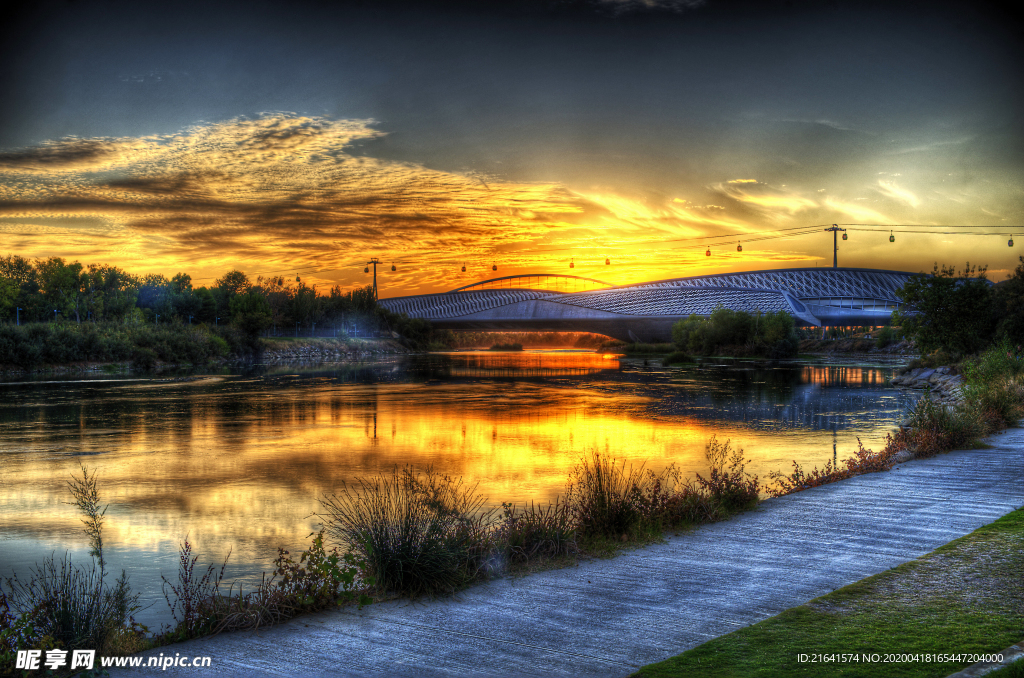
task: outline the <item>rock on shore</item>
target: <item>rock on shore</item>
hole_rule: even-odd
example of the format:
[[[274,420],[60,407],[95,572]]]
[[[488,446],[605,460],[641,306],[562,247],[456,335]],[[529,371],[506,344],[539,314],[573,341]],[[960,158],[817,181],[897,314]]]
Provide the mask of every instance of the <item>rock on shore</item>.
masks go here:
[[[937,400],[949,403],[962,400],[963,396],[962,388],[963,380],[962,376],[953,373],[950,367],[945,366],[936,368],[917,368],[896,376],[890,381],[893,385],[906,388],[921,389],[929,389],[931,395]]]
[[[411,352],[396,341],[386,340],[352,342],[311,339],[307,342],[291,342],[271,341],[260,357],[260,363],[267,364],[302,362],[356,362],[375,358],[385,355],[399,355]]]

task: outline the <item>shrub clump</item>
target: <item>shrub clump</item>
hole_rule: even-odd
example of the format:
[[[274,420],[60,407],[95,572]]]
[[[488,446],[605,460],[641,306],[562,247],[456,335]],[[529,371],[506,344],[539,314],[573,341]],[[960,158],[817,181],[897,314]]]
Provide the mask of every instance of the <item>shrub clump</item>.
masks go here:
[[[840,465],[833,465],[832,461],[828,461],[821,470],[816,467],[808,473],[794,460],[793,469],[788,475],[774,470],[769,473],[769,478],[775,481],[773,486],[767,488],[766,493],[771,497],[777,497],[841,480],[865,473],[887,470],[893,465],[893,458],[898,450],[893,438],[889,436],[887,446],[877,453],[865,448],[858,437],[858,449]]]
[[[255,630],[271,626],[306,612],[313,612],[356,601],[361,606],[371,602],[362,589],[374,583],[359,576],[363,567],[354,554],[340,554],[337,549],[325,550],[322,531],[314,535],[310,548],[302,553],[296,562],[285,549],[280,549],[273,575],[266,577],[250,593],[224,584],[224,573],[227,563],[227,557],[219,569],[211,564],[204,570],[196,570],[197,557],[192,555],[191,545],[186,538],[180,546],[178,576],[176,582],[163,577],[163,592],[176,624],[158,638],[163,642],[176,642],[218,633],[222,631]]]
[[[532,502],[521,508],[509,503],[502,503],[502,515],[495,529],[493,541],[503,561],[507,563],[522,564],[541,559],[551,559],[576,556],[579,552],[576,537],[576,531],[567,504],[556,501],[541,508]]]
[[[675,364],[681,364],[693,362],[693,358],[683,351],[677,350],[664,357],[662,361],[663,366],[669,366]]]
[[[365,564],[365,572],[382,589],[412,595],[451,593],[488,572],[490,563],[489,519],[494,512],[484,510],[484,499],[477,494],[476,486],[465,487],[460,479],[436,473],[430,467],[422,474],[408,467],[391,473],[357,481],[357,487],[343,486],[340,492],[322,497],[323,519],[328,533],[339,540],[360,557]]]
[[[136,369],[151,369],[159,362],[200,365],[226,355],[231,347],[225,338],[218,335],[218,331],[231,338],[231,328],[218,329],[197,325],[169,324],[160,326],[140,324],[135,325],[111,322],[95,323],[35,323],[24,325],[0,325],[0,365],[10,365],[30,369],[47,364],[53,365],[87,361],[104,362],[131,362]]]
[[[678,321],[672,328],[673,341],[680,351],[684,351],[697,355],[717,355],[760,356],[775,359],[794,357],[797,353],[799,342],[793,317],[785,311],[752,314],[719,307],[709,316],[690,315],[687,319]]]
[[[523,345],[519,343],[498,343],[491,346],[488,350],[495,351],[523,351]]]

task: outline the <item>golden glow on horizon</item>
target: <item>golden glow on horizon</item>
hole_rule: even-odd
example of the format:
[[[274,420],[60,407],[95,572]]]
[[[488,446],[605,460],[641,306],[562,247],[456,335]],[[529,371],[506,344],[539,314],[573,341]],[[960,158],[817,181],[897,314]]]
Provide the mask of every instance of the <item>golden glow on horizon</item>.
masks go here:
[[[704,197],[649,195],[608,186],[585,189],[553,182],[519,182],[430,169],[417,164],[353,155],[352,145],[386,136],[369,120],[342,120],[274,114],[252,120],[242,118],[192,127],[175,134],[123,139],[66,139],[0,155],[0,229],[5,251],[29,257],[60,256],[85,263],[110,263],[137,274],[190,272],[197,285],[208,284],[233,267],[252,275],[286,275],[301,271],[308,282],[349,288],[369,283],[361,264],[370,255],[398,263],[398,271],[381,275],[383,296],[442,291],[491,276],[491,263],[499,265],[499,275],[532,272],[563,272],[575,256],[576,273],[618,284],[715,272],[808,265],[831,260],[830,240],[812,235],[747,244],[739,257],[710,242],[715,257],[703,257],[705,243],[681,240],[730,233],[755,234],[805,223],[942,223],[942,205],[974,209],[989,224],[1000,210],[992,194],[953,193],[937,185],[928,201],[900,175],[845,187],[775,186],[751,177],[706,183]],[[879,247],[858,233],[839,254],[846,265],[930,271],[932,261],[954,262],[963,258],[964,245],[923,234],[910,258],[897,248]],[[972,262],[983,245],[994,278],[1012,270],[1016,260],[992,242],[971,240]]]

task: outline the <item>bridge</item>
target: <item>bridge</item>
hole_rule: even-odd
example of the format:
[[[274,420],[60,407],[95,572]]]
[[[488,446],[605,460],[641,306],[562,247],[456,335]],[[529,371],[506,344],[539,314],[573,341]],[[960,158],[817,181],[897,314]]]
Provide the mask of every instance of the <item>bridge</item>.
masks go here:
[[[915,273],[857,268],[795,268],[683,277],[616,287],[597,280],[557,274],[524,274],[487,280],[444,293],[381,299],[379,303],[390,311],[424,319],[441,329],[491,331],[560,331],[593,332],[628,341],[670,341],[672,324],[692,314],[707,316],[720,306],[751,313],[787,310],[801,326],[875,326],[888,324],[899,303],[896,293]]]

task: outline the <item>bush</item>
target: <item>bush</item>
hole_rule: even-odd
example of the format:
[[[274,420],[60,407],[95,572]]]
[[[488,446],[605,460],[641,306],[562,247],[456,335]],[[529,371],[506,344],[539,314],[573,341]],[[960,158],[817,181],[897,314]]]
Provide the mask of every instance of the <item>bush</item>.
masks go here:
[[[879,349],[883,349],[899,341],[897,333],[891,326],[884,326],[879,332],[876,337],[876,347]]]
[[[996,285],[994,296],[994,304],[998,319],[998,333],[1014,345],[1024,345],[1024,256],[1021,255],[1019,264],[1010,278]]]
[[[163,577],[163,593],[177,624],[162,636],[163,641],[175,642],[226,631],[255,630],[276,624],[302,613],[321,610],[348,602],[358,602],[360,607],[372,601],[358,589],[363,585],[372,585],[371,581],[358,579],[361,564],[353,554],[340,555],[337,550],[325,551],[322,531],[315,535],[310,548],[295,561],[286,550],[279,549],[274,575],[264,579],[253,591],[246,593],[231,586],[222,591],[226,558],[219,571],[211,564],[199,575],[195,569],[198,556],[192,556],[191,546],[187,539],[180,545],[178,578],[175,583]]]
[[[702,355],[719,355],[726,351],[739,355],[757,355],[777,359],[788,358],[796,355],[799,341],[793,317],[784,311],[753,315],[720,307],[709,316],[703,317],[694,314],[674,324],[672,330],[672,338],[679,351]]]
[[[746,473],[742,450],[732,450],[728,440],[722,445],[714,434],[706,446],[705,455],[710,467],[708,478],[697,475],[697,484],[729,514],[749,509],[756,505],[759,499],[759,481],[757,476],[752,476]]]
[[[675,351],[664,357],[662,361],[663,366],[667,366],[675,364],[689,363],[693,361],[692,357],[681,351]]]
[[[16,365],[28,369],[44,364],[61,364],[83,361],[132,361],[138,369],[150,370],[157,362],[203,364],[214,358],[227,354],[230,348],[225,339],[212,333],[207,327],[196,325],[137,325],[129,326],[113,323],[35,323],[22,326],[0,325],[0,364]],[[230,328],[226,331],[239,335],[239,346],[248,346],[238,331]]]
[[[523,563],[540,558],[570,557],[577,554],[576,532],[567,504],[556,502],[540,509],[533,502],[519,510],[513,504],[503,503],[502,516],[496,530],[496,542],[504,560],[511,563]]]
[[[574,524],[581,538],[593,540],[605,538],[624,541],[648,536],[661,526],[662,509],[667,497],[666,478],[644,470],[643,465],[636,467],[616,464],[614,460],[594,452],[590,457],[584,457],[570,474],[566,490],[566,503]]]
[[[523,351],[523,346],[519,343],[499,343],[490,347],[489,350],[494,351]]]
[[[476,492],[476,487],[464,487],[461,480],[435,473],[429,468],[422,474],[407,467],[403,470],[358,480],[358,488],[344,486],[340,493],[326,496],[320,501],[325,513],[321,517],[328,533],[338,539],[365,563],[366,572],[381,589],[411,595],[450,593],[489,573],[490,540],[487,528],[491,512],[482,510],[484,501]]]
[[[789,475],[776,471],[770,472],[769,477],[776,482],[772,487],[767,488],[767,494],[773,498],[845,479],[860,474],[886,470],[891,468],[894,456],[900,448],[894,443],[894,439],[890,436],[884,449],[878,453],[864,447],[858,437],[858,448],[851,457],[844,460],[842,467],[834,466],[830,459],[820,471],[816,466],[811,472],[804,472],[801,466],[794,460],[793,469]]]
[[[628,355],[659,355],[673,353],[674,345],[670,343],[655,343],[657,344],[635,342],[631,344],[626,344],[620,348]]]
[[[132,367],[138,370],[147,371],[152,370],[156,365],[158,356],[155,350],[148,348],[136,348],[132,356]]]
[[[902,427],[890,441],[894,452],[903,449],[910,449],[917,457],[927,457],[942,452],[962,447],[989,432],[977,406],[966,403],[957,405],[940,403],[926,396],[917,402],[909,417],[908,427]]]
[[[142,629],[130,621],[133,614],[140,609],[137,593],[132,595],[127,575],[124,571],[112,587],[105,585],[103,574],[96,566],[84,567],[74,565],[65,555],[58,563],[53,556],[44,559],[43,564],[34,566],[28,583],[15,577],[8,580],[7,590],[16,609],[23,610],[32,629],[33,638],[26,638],[29,646],[50,640],[56,646],[65,649],[81,648],[107,650],[122,628],[141,633]]]

